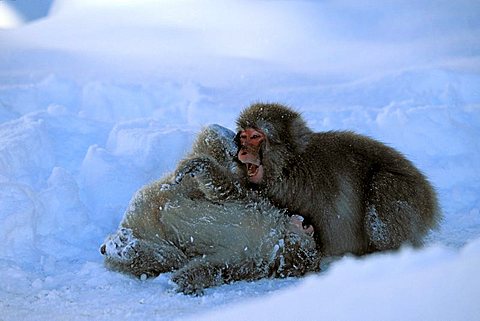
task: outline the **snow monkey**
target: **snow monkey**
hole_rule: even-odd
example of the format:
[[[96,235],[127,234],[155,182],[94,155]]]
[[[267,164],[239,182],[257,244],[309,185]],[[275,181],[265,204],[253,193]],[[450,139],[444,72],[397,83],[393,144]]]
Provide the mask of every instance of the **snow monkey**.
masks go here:
[[[299,276],[318,269],[319,257],[310,229],[303,229],[298,219],[290,219],[280,210],[241,187],[234,175],[236,146],[234,142],[235,133],[217,125],[211,125],[200,133],[191,153],[178,165],[176,173],[142,188],[134,196],[116,233],[108,237],[100,249],[105,258],[106,265],[111,269],[141,277],[155,276],[161,273],[174,271],[172,279],[178,286],[178,290],[187,294],[201,294],[204,288],[240,280],[253,280],[265,277],[278,277]],[[198,170],[192,172],[192,166]]]
[[[229,181],[228,175],[206,159],[189,159],[177,177],[190,173],[200,174],[206,172],[208,178],[215,177],[215,181],[205,181],[205,186],[222,188],[222,196],[241,194],[250,188],[267,198],[277,207],[302,216],[306,222],[313,225],[317,247],[322,256],[340,256],[347,253],[362,255],[377,251],[397,249],[404,243],[419,247],[429,231],[437,227],[441,217],[435,191],[421,172],[399,152],[375,140],[352,132],[336,131],[314,133],[298,113],[280,104],[254,104],[242,112],[237,121],[238,132],[235,139],[238,149],[236,155],[238,162],[236,180]],[[243,189],[234,184],[239,180]]]
[[[259,104],[252,105],[241,113],[237,121],[238,131],[236,138],[238,147],[239,175],[246,184],[261,192],[276,206],[301,215],[313,225],[317,246],[324,256],[335,256],[349,253],[360,255],[376,251],[396,249],[405,243],[415,246],[421,245],[424,237],[430,230],[437,227],[441,217],[435,191],[421,172],[399,152],[373,139],[347,131],[313,132],[298,113],[280,104]]]

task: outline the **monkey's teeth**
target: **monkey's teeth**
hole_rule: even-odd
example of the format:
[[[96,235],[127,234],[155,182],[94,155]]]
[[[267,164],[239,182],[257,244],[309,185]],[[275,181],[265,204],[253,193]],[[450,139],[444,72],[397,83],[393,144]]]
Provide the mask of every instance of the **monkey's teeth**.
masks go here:
[[[254,164],[249,164],[251,163],[247,164],[247,173],[249,177],[251,177],[255,176],[258,172],[259,166],[258,166]]]

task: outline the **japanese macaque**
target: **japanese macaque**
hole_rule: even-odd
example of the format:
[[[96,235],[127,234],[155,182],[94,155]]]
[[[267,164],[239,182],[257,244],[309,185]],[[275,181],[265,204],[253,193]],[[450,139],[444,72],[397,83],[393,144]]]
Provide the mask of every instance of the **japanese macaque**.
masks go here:
[[[319,268],[319,255],[312,235],[312,228],[303,228],[300,217],[289,218],[285,213],[241,187],[234,175],[236,146],[234,142],[235,133],[217,125],[212,125],[201,132],[190,155],[178,165],[175,174],[141,188],[133,198],[116,233],[108,237],[100,249],[108,268],[140,277],[156,276],[161,273],[174,271],[172,279],[178,286],[178,290],[187,294],[201,294],[204,288],[240,280],[253,280],[265,277],[278,277],[299,276]]]
[[[426,234],[432,229],[436,228],[441,217],[435,191],[421,172],[399,152],[375,140],[352,132],[336,131],[314,133],[298,113],[280,104],[254,104],[242,112],[237,121],[238,131],[236,141],[238,145],[239,175],[245,184],[259,191],[276,206],[301,215],[313,226],[318,249],[326,256],[337,256],[349,253],[360,255],[378,251],[396,249],[406,243],[415,246],[421,245]]]

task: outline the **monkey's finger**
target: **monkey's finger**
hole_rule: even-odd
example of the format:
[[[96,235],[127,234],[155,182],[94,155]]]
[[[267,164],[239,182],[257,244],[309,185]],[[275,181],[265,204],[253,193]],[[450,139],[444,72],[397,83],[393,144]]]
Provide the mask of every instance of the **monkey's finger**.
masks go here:
[[[178,184],[183,180],[185,174],[183,172],[179,172],[175,175],[174,181],[177,185]]]
[[[176,175],[174,180],[176,184],[178,184],[183,180],[185,176],[190,175],[191,177],[195,177],[196,173],[195,173],[194,169],[186,167],[179,171],[178,171]]]
[[[303,229],[306,234],[312,236],[314,235],[314,229],[312,225],[307,225],[309,226],[304,226]]]

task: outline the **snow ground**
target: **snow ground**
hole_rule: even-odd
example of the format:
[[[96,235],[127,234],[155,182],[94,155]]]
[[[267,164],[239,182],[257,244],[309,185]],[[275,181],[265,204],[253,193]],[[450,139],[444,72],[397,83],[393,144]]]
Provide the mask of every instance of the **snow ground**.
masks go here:
[[[480,260],[480,120],[480,5],[473,1],[370,2],[368,6],[347,0],[334,2],[225,0],[105,1],[57,0],[48,18],[12,30],[0,30],[0,257],[0,320],[141,320],[145,319],[264,320],[320,319],[336,320],[480,320],[480,278],[477,273]],[[177,294],[167,274],[144,282],[105,270],[98,249],[105,236],[115,230],[134,190],[172,170],[203,125],[215,123],[234,129],[234,120],[242,108],[255,101],[279,101],[299,109],[314,130],[349,129],[372,136],[402,151],[428,176],[437,189],[445,217],[440,230],[431,234],[426,248],[416,251],[406,248],[396,253],[385,253],[357,259],[347,257],[333,263],[326,272],[297,279],[240,282],[207,290],[202,298]]]

